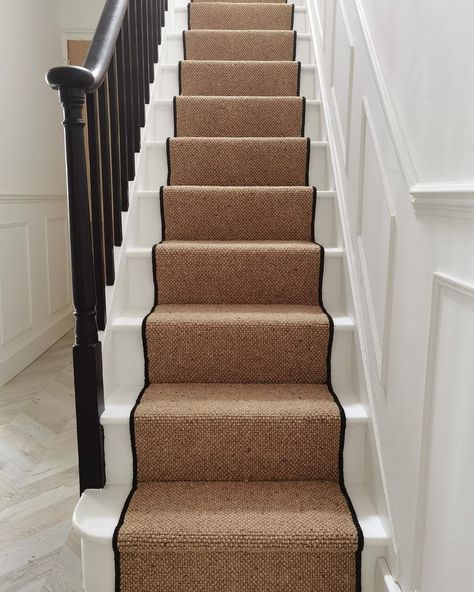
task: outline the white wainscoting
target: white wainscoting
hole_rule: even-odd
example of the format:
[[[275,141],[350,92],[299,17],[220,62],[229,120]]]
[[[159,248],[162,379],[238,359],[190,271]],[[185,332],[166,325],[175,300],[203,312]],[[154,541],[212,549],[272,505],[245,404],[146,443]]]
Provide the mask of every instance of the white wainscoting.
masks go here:
[[[19,372],[68,331],[72,325],[67,209],[65,196],[17,194],[0,193],[0,385],[4,384]]]
[[[356,231],[360,269],[367,305],[371,335],[377,362],[377,367],[381,384],[385,389],[390,337],[390,326],[396,231],[396,222],[390,189],[383,163],[383,159],[367,99],[363,97],[362,102],[359,168],[359,184],[357,202],[357,220]]]
[[[344,156],[344,165],[347,170],[349,158],[352,108],[354,60],[354,44],[347,20],[344,7],[341,0],[334,0],[333,16],[331,68],[331,95],[334,105],[334,110],[336,117],[336,125],[342,152]]]
[[[472,530],[474,526],[474,454],[472,422],[474,415],[474,375],[473,368],[474,338],[474,286],[439,273],[434,273],[432,307],[428,348],[422,438],[422,450],[419,485],[417,523],[412,589],[418,592],[440,592],[472,589],[474,578],[474,564],[472,560]]]
[[[388,587],[380,574],[377,591],[433,592],[470,589],[474,576],[469,566],[474,565],[463,553],[464,571],[456,558],[450,566],[439,558],[459,547],[454,537],[463,542],[474,526],[474,504],[463,498],[464,492],[474,490],[471,474],[455,472],[453,465],[461,459],[466,467],[474,464],[467,451],[457,450],[453,433],[447,438],[437,421],[444,415],[450,424],[459,426],[459,441],[465,438],[463,416],[458,414],[458,403],[474,390],[472,366],[464,357],[464,350],[474,351],[471,315],[473,308],[468,286],[474,285],[474,269],[470,255],[474,250],[474,187],[472,183],[423,182],[418,176],[410,147],[406,142],[389,89],[385,80],[364,11],[365,0],[309,0],[310,13],[317,38],[317,59],[321,82],[321,91],[345,245],[347,249],[356,320],[361,339],[364,364],[382,474],[383,490],[377,496],[380,514],[384,514],[384,497],[387,504],[385,517],[392,527],[394,547],[385,567],[393,577]],[[439,291],[441,337],[436,338],[443,362],[430,355],[426,371],[428,341],[433,339],[429,316],[433,275],[441,268],[448,277],[458,278],[457,283],[436,276],[435,291]],[[423,397],[437,401],[436,419],[431,420],[423,406]],[[453,479],[453,489],[462,501],[458,506],[442,477]],[[435,381],[424,394],[424,374],[435,373]],[[465,405],[466,415],[471,419],[474,410],[471,396]],[[421,451],[420,426],[430,426]],[[417,504],[420,474],[420,491],[426,490]],[[452,452],[450,459],[442,455],[445,448]],[[461,578],[458,582],[452,577],[453,571]],[[439,583],[434,577],[440,568]],[[424,547],[424,560],[418,553]],[[452,397],[453,407],[446,405]],[[436,522],[436,516],[446,523]]]

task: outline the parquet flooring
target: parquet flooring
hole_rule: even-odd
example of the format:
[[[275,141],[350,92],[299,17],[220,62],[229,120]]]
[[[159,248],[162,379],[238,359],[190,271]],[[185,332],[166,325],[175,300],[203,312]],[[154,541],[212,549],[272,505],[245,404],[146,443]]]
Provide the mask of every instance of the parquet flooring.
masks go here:
[[[0,389],[0,591],[5,592],[80,592],[82,588],[80,553],[80,542],[71,529],[71,516],[78,497],[77,457],[71,360],[72,334],[68,334],[9,383]]]

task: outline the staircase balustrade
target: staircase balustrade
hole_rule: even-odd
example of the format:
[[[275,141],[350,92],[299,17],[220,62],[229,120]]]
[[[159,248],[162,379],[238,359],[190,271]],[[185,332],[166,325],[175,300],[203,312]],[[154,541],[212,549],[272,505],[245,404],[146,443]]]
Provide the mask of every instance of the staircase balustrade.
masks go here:
[[[107,321],[106,300],[106,286],[113,285],[115,279],[114,248],[122,244],[122,213],[129,209],[129,182],[135,178],[135,153],[140,151],[141,129],[145,122],[145,104],[150,101],[150,85],[154,80],[154,65],[158,60],[158,48],[168,0],[107,0],[83,67],[63,66],[51,69],[46,76],[48,84],[58,92],[64,113],[64,121],[73,298],[75,322],[75,340],[73,356],[79,462],[80,490],[105,486],[104,440],[100,417],[104,407],[102,356],[98,331],[105,329]],[[83,113],[85,104],[87,112],[87,124]]]

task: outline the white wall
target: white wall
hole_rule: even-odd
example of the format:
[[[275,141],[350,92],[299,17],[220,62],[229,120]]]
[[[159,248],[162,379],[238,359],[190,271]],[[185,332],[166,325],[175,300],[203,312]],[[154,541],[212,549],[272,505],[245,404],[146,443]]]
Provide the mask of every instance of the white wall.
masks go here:
[[[67,218],[61,111],[57,98],[44,81],[45,72],[52,66],[62,63],[60,30],[55,0],[16,0],[12,2],[0,0],[0,70],[2,77],[0,88],[0,319],[0,385],[6,382],[72,327],[68,263]]]
[[[102,10],[106,0],[57,0],[59,13],[60,24],[62,31],[79,31],[83,29],[90,30],[95,28],[98,22]]]
[[[319,29],[323,98],[329,108],[329,139],[336,155],[335,170],[338,193],[344,217],[346,247],[352,264],[352,287],[356,296],[355,308],[361,330],[370,395],[373,402],[396,546],[388,561],[402,591],[439,592],[471,589],[474,573],[472,538],[474,515],[472,472],[474,457],[471,434],[474,337],[474,163],[472,102],[474,87],[470,25],[474,17],[474,7],[465,0],[450,4],[439,0],[399,0],[310,0]]]
[[[423,182],[474,180],[474,144],[471,137],[474,132],[474,112],[472,108],[474,93],[474,61],[469,57],[472,52],[472,20],[474,13],[471,0],[457,0],[451,3],[444,0],[399,0],[395,2],[388,0],[361,0],[381,65],[389,89],[413,158],[416,171]]]

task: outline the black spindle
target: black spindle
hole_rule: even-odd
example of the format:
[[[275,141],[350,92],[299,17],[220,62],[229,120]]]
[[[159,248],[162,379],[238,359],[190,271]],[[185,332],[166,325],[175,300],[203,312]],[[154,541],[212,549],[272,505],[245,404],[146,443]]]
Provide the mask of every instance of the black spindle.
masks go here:
[[[119,148],[120,150],[120,162],[121,210],[127,211],[129,203],[128,186],[128,135],[126,98],[125,67],[123,49],[123,31],[122,29],[117,42],[116,56],[117,78],[118,108],[119,134],[120,140]]]
[[[122,225],[121,212],[122,208],[120,146],[120,136],[118,106],[118,92],[116,66],[116,55],[114,54],[108,70],[108,82],[107,86],[108,90],[109,114],[110,120],[110,132],[111,170],[112,192],[112,198],[114,229],[114,242],[115,246],[121,246],[122,242]]]
[[[109,109],[107,93],[107,76],[103,83],[98,90],[99,106],[101,161],[102,195],[102,199],[105,257],[106,281],[107,285],[113,285],[115,279],[114,256],[114,239],[113,216],[112,194],[110,162],[110,124]]]
[[[125,91],[126,101],[127,123],[127,140],[128,179],[132,181],[135,176],[135,144],[134,129],[136,116],[134,102],[134,93],[131,68],[130,21],[130,14],[129,9],[124,18],[122,39],[123,47],[122,54],[124,58]]]
[[[94,264],[94,270],[96,291],[97,309],[97,322],[100,330],[104,330],[106,325],[106,306],[105,283],[103,241],[102,222],[102,215],[101,194],[99,140],[97,118],[97,97],[96,93],[87,94],[88,134],[88,149],[90,168],[90,196],[92,229]]]

